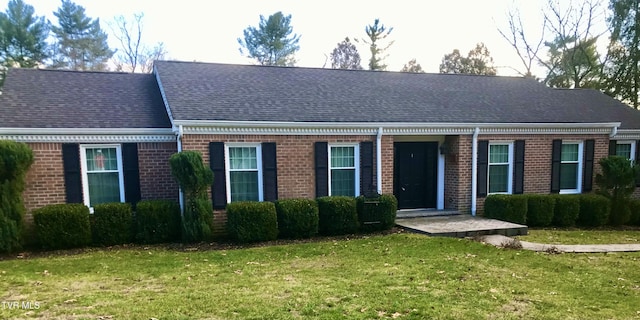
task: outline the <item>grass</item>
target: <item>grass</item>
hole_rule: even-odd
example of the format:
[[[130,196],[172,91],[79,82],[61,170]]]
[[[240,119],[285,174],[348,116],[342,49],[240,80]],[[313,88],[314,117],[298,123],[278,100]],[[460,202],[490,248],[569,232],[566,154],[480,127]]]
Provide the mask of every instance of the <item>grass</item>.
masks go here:
[[[3,307],[0,311],[0,318],[121,319],[337,319],[523,319],[630,319],[640,317],[640,253],[551,255],[526,251],[500,249],[464,239],[434,238],[411,234],[394,234],[351,240],[329,240],[320,242],[240,249],[184,252],[155,248],[96,250],[74,255],[0,261],[0,302],[38,302],[39,309],[25,310]]]
[[[520,240],[524,241],[551,244],[564,244],[568,245],[581,244],[640,244],[640,230],[617,231],[609,230],[576,230],[554,229],[529,229],[529,235],[516,237]]]

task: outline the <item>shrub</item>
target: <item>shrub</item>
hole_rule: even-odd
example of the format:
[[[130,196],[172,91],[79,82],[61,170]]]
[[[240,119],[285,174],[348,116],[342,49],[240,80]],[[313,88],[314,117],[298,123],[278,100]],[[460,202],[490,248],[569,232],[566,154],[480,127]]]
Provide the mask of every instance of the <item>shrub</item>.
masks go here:
[[[33,211],[33,219],[35,228],[36,236],[41,247],[47,249],[61,249],[88,246],[91,242],[91,232],[89,208],[82,204],[57,204],[43,207]]]
[[[552,195],[551,197],[555,199],[554,213],[553,218],[553,225],[560,227],[571,227],[575,226],[578,216],[580,212],[580,200],[579,196],[573,195]]]
[[[528,202],[525,195],[490,195],[485,199],[484,208],[484,214],[486,217],[520,224],[525,224],[527,215],[527,206]]]
[[[108,246],[129,243],[133,240],[133,222],[131,205],[128,203],[102,203],[94,206],[94,211],[92,219],[92,233],[94,244],[99,245]]]
[[[295,239],[302,238],[308,238],[318,233],[318,227],[319,219],[318,206],[315,200],[308,199],[285,199],[274,202],[277,214],[277,222],[279,233],[279,237],[284,238],[291,238]]]
[[[25,211],[22,195],[25,187],[25,182],[26,174],[34,159],[32,150],[25,144],[7,140],[2,140],[0,143],[0,252],[11,252],[20,249],[21,245],[21,234],[23,226],[23,218]]]
[[[592,227],[597,227],[605,225],[608,222],[610,209],[610,200],[603,196],[594,194],[583,194],[578,196],[580,200],[580,210],[576,224],[581,226]]]
[[[227,205],[227,228],[228,234],[232,239],[242,243],[276,240],[278,233],[276,206],[271,202],[259,202],[245,201],[243,202],[233,202]]]
[[[548,226],[553,222],[554,212],[555,200],[553,196],[549,195],[531,194],[526,195],[527,201],[527,212],[526,217],[527,225],[533,227],[543,227]]]
[[[367,198],[364,196],[360,196],[356,198],[357,212],[361,231],[373,231],[386,230],[390,229],[395,225],[395,221],[397,209],[397,200],[394,195],[385,194],[374,198]]]
[[[359,225],[355,198],[344,196],[329,196],[327,197],[321,197],[316,200],[318,204],[319,212],[319,233],[325,235],[338,235],[349,234],[357,232]]]
[[[629,204],[631,215],[629,223],[632,225],[640,225],[640,200],[636,199],[632,199]]]
[[[136,241],[147,244],[156,243],[161,243],[174,241],[180,239],[181,221],[180,207],[175,201],[167,200],[143,200],[137,204],[136,209],[135,221],[136,227]]]
[[[609,215],[609,222],[614,225],[620,225],[628,223],[631,217],[631,211],[629,207],[629,202],[636,186],[636,179],[638,172],[638,167],[632,164],[630,160],[620,156],[610,156],[600,160],[599,163],[602,169],[602,173],[598,173],[595,180],[598,187],[597,193],[606,197],[611,201],[611,211]]]

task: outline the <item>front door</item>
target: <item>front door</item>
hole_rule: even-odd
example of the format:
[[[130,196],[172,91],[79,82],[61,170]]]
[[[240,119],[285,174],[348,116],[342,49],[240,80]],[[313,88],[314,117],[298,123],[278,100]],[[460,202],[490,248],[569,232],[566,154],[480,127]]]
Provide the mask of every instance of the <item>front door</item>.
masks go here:
[[[438,142],[399,142],[394,144],[394,162],[395,166],[394,175],[394,192],[398,200],[398,205],[399,209],[425,208],[435,208],[437,200],[437,176]]]

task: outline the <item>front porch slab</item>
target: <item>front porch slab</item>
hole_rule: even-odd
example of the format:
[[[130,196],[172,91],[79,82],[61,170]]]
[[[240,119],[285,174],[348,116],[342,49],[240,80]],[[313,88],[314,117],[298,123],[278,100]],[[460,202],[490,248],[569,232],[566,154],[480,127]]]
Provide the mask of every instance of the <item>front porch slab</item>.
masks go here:
[[[426,234],[432,236],[461,237],[470,237],[496,234],[508,236],[525,235],[528,233],[528,226],[508,222],[463,214],[463,215],[438,216],[430,217],[402,218],[396,220],[396,225],[413,232]]]

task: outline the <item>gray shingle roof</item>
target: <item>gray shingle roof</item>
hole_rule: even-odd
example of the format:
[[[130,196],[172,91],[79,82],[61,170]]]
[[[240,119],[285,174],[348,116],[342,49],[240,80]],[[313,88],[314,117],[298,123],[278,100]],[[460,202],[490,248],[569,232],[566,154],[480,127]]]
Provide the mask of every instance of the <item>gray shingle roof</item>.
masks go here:
[[[167,128],[171,127],[157,83],[154,75],[100,72],[83,72],[52,70],[22,69],[9,69],[0,100],[0,108],[2,112],[0,119],[0,127],[13,128]]]
[[[155,65],[173,116],[175,120],[283,121],[288,122],[396,122],[419,123],[578,123],[623,122],[622,128],[640,128],[640,113],[605,95],[593,90],[562,90],[552,89],[529,78],[510,77],[358,71],[306,68],[273,67],[187,62],[157,61]]]

